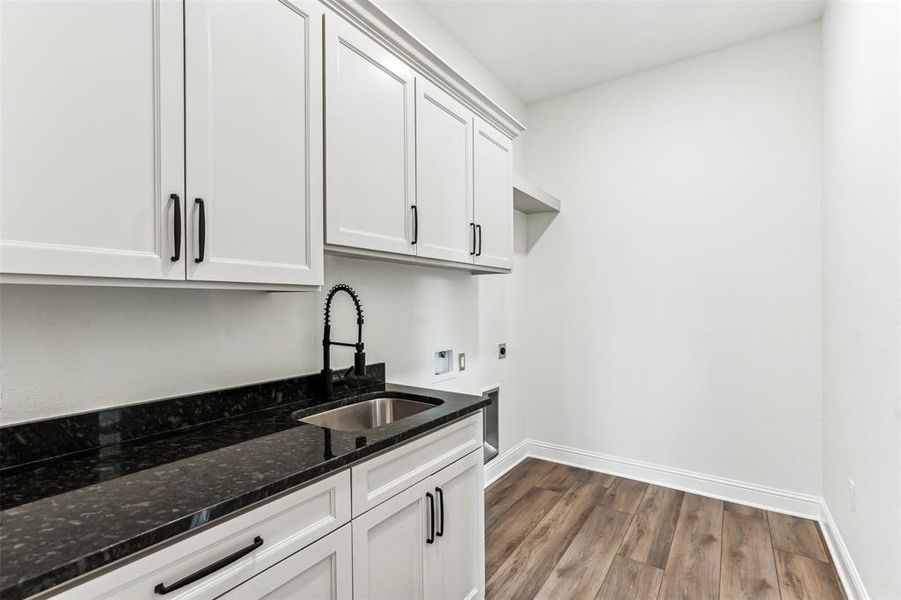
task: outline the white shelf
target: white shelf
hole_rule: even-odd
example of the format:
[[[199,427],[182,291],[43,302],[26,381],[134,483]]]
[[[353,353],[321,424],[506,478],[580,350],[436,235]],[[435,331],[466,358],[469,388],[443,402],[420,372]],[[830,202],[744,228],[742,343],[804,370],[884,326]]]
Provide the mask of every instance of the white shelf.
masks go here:
[[[534,185],[519,175],[514,175],[513,183],[514,195],[514,208],[517,210],[527,214],[540,213],[558,213],[560,210],[560,200],[544,190]]]

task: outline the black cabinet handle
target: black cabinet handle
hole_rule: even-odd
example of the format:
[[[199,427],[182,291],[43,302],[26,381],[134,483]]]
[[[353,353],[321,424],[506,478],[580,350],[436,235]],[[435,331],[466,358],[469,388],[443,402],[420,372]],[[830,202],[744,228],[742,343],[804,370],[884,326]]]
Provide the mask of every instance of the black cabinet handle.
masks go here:
[[[482,229],[480,224],[475,226],[478,234],[478,250],[475,255],[476,256],[481,256],[482,252]]]
[[[426,543],[430,544],[434,543],[435,539],[435,511],[434,496],[430,493],[425,493],[430,505],[429,512],[430,516],[429,521],[429,530],[430,532],[426,539]]]
[[[470,252],[471,256],[475,255],[476,251],[476,227],[475,223],[471,222],[470,225],[471,229],[472,241],[472,248]]]
[[[171,257],[171,262],[177,262],[180,260],[181,240],[182,225],[181,220],[181,208],[179,195],[174,193],[170,195],[170,200],[174,201],[174,218],[173,231],[174,253]]]
[[[435,535],[438,537],[444,536],[443,535],[445,520],[444,512],[443,491],[440,487],[436,487],[435,490],[438,497],[439,507],[440,524]]]
[[[195,205],[199,206],[198,242],[199,244],[199,257],[194,259],[194,263],[200,263],[204,261],[205,247],[205,236],[206,232],[205,213],[205,205],[203,199],[199,198],[195,198]]]
[[[413,212],[413,225],[414,229],[413,234],[413,238],[411,243],[415,245],[418,241],[418,209],[417,205],[412,205],[411,209]]]
[[[193,583],[209,575],[238,560],[263,545],[264,541],[260,536],[255,536],[253,543],[239,550],[228,556],[213,563],[178,581],[168,586],[160,582],[154,589],[155,593],[163,595]]]

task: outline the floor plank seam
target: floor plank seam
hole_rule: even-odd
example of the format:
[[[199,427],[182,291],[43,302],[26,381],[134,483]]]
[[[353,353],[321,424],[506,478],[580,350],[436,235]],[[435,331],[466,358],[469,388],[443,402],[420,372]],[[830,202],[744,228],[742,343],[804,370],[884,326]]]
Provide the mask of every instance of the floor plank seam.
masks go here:
[[[594,598],[598,596],[603,588],[608,578],[614,562],[618,556],[621,556],[620,552],[622,548],[623,543],[635,517],[634,513],[632,517],[626,526],[618,544],[617,550],[611,563],[600,585],[594,595]]]
[[[725,524],[726,508],[724,503],[721,513],[720,528],[720,578],[719,585],[717,591],[717,596],[718,600],[722,595],[724,562],[725,546]]]
[[[637,515],[638,511],[637,509],[634,513],[631,514],[630,519],[626,526],[623,534],[619,542],[615,556],[623,556],[622,551],[623,544],[630,529]],[[644,498],[647,493],[647,487],[642,495],[641,501],[639,503],[639,507]],[[606,580],[606,575],[604,579]],[[608,574],[609,576],[609,569]]]
[[[661,595],[663,591],[663,580],[666,576],[666,568],[663,569],[663,574],[661,577],[661,582],[656,595],[655,596],[654,600],[660,600]],[[666,563],[668,564],[671,553],[672,547],[672,539],[670,545],[670,552],[668,552],[667,559]],[[681,504],[680,506],[680,513],[681,511]]]
[[[764,515],[767,526],[767,533],[770,540],[771,550],[773,561],[773,566],[776,573],[776,579],[777,591],[781,600],[784,600],[778,566],[778,562],[776,558],[776,553],[775,544],[772,539],[772,534],[770,525],[769,512],[765,510]]]
[[[667,551],[667,555],[663,565],[661,568],[665,575],[668,566],[671,554],[672,546],[673,541],[675,537],[675,526],[673,529],[673,534],[670,539]],[[675,511],[677,516],[677,520],[678,522],[678,517],[681,513],[682,505],[684,501],[684,493],[683,491],[677,507],[675,507]],[[659,591],[658,594],[659,597]]]

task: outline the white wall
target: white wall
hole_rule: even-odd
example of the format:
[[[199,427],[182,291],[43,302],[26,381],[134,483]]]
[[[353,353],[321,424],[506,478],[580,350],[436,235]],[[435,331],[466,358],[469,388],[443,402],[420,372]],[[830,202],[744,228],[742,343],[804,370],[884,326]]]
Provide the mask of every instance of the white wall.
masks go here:
[[[820,312],[821,71],[819,26],[815,24],[529,106],[526,174],[561,197],[564,209],[529,252],[529,280],[533,283],[525,314],[529,327],[524,371],[537,375],[529,389],[535,406],[546,405],[540,439],[598,452],[805,493],[820,494],[821,317]]]
[[[315,372],[321,369],[322,308],[325,293],[280,293],[86,287],[5,285],[0,288],[0,352],[4,424]],[[503,383],[504,401],[515,396],[509,373],[516,361],[517,331],[510,323],[517,318],[524,262],[524,217],[517,212],[516,275],[472,276],[468,273],[327,256],[325,291],[334,283],[347,282],[360,293],[365,311],[364,339],[368,362],[386,361],[390,381],[477,393],[488,384]],[[451,381],[431,383],[431,352],[448,348],[467,353],[467,369]],[[351,300],[339,295],[333,315],[333,338],[351,341],[356,337]],[[335,367],[352,364],[351,351],[335,347],[332,354]],[[511,346],[511,357],[499,362],[495,347],[501,341]]]
[[[824,279],[823,294],[824,372],[823,494],[871,598],[901,598],[901,497],[899,493],[899,411],[901,398],[899,360],[901,297],[899,293],[899,200],[901,196],[899,62],[899,5],[893,2],[829,3],[823,19],[824,70],[824,177],[823,232]],[[856,512],[849,509],[848,479],[856,483]]]

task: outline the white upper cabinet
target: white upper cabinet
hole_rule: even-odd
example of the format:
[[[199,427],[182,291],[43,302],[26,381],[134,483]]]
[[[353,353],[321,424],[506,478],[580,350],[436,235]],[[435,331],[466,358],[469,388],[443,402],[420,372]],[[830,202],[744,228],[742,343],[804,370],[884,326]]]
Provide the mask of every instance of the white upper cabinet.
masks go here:
[[[176,212],[183,212],[182,2],[171,0],[92,1],[74,0],[66,2],[3,2],[0,8],[0,170],[0,269],[1,273],[184,280],[185,275],[183,237],[176,231]]]
[[[331,12],[326,17],[325,40],[325,110],[326,186],[325,241],[330,252],[369,256],[485,272],[502,272],[512,268],[513,240],[512,138],[480,117],[460,99],[430,79],[432,74],[428,69],[418,72],[379,42]]]
[[[368,0],[292,0],[124,0],[0,1],[0,282],[288,290],[308,289],[323,283],[323,250],[483,272],[503,272],[512,268],[512,200],[511,141],[523,126]]]
[[[322,281],[322,46],[321,39],[323,8],[314,0],[191,0],[185,3],[187,199],[188,280],[301,285],[320,285]]]
[[[512,145],[511,140],[479,117],[474,117],[473,151],[475,220],[477,233],[475,263],[482,265],[501,268],[512,268],[513,242],[513,212]]]
[[[396,253],[413,254],[414,228],[414,71],[402,61],[359,30],[331,13],[326,18],[325,37],[326,191],[326,243]]]
[[[474,254],[475,230],[473,222],[472,181],[472,112],[448,94],[423,78],[416,79],[416,199],[418,226],[416,252],[418,256],[462,262],[471,262]]]

